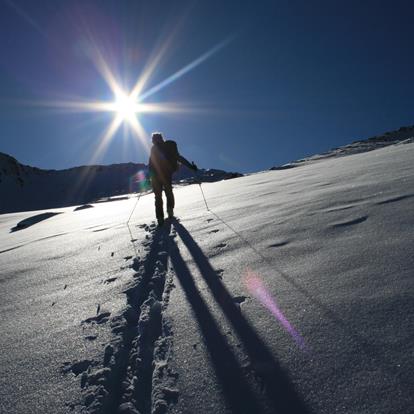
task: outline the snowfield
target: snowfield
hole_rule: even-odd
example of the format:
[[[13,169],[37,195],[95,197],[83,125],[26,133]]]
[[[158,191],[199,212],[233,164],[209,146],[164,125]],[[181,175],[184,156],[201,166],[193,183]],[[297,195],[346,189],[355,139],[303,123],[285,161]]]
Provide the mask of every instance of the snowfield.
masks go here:
[[[96,204],[76,211],[75,207],[0,215],[0,284],[1,288],[0,385],[0,413],[230,413],[412,413],[414,409],[414,327],[414,144],[410,142],[341,158],[328,158],[291,169],[259,173],[227,181],[203,184],[208,211],[198,184],[175,188],[177,218],[158,230],[154,223],[153,194],[141,196],[130,222],[126,224],[138,198]]]

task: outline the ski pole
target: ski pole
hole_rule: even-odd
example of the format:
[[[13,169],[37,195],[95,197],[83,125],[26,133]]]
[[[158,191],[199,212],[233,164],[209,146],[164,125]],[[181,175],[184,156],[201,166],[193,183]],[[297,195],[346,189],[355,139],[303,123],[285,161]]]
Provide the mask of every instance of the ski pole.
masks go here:
[[[198,178],[198,182],[202,195],[202,196],[204,200],[204,202],[206,206],[207,211],[210,211],[210,209],[207,203],[205,195],[202,187],[202,183],[199,177]]]
[[[141,194],[140,192],[137,198],[137,200],[132,210],[128,220],[126,224],[128,225],[131,219],[133,214],[140,199],[141,195]]]

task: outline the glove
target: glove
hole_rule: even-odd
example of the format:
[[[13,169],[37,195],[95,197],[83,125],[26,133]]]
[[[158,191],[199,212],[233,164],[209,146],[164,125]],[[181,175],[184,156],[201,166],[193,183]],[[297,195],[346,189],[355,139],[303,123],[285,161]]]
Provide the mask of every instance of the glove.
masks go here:
[[[194,162],[192,162],[191,166],[192,164],[192,168],[194,171],[198,171],[198,168]]]

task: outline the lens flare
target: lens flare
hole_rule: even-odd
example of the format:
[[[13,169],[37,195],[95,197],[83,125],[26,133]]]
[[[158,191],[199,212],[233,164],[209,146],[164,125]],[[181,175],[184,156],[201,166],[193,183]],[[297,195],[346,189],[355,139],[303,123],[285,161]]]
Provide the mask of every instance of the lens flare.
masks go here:
[[[261,278],[256,274],[250,270],[247,270],[247,274],[245,278],[245,284],[248,290],[263,306],[269,310],[272,314],[281,324],[284,328],[291,336],[298,346],[303,350],[308,350],[304,340],[301,336],[290,323],[278,306],[275,300],[270,293],[266,288]]]
[[[132,176],[130,178],[130,193],[135,192],[143,192],[148,191],[151,187],[149,177],[147,173],[143,170],[140,170]]]

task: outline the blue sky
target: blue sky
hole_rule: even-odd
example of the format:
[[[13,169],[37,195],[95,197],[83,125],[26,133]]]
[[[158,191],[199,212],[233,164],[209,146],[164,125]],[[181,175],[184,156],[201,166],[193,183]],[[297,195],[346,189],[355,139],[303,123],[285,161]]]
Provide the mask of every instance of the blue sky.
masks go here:
[[[126,91],[131,89],[151,58],[170,39],[165,55],[158,64],[143,91],[150,89],[227,39],[227,44],[200,64],[148,98],[151,103],[176,103],[192,110],[173,114],[159,113],[137,114],[144,131],[162,131],[167,138],[175,139],[182,154],[202,167],[251,172],[267,168],[406,125],[414,124],[414,96],[412,40],[414,36],[414,6],[408,1],[214,1],[70,1],[56,0],[46,1],[0,0],[0,150],[17,158],[20,162],[38,167],[59,169],[90,163],[101,141],[103,132],[115,117],[113,113],[85,112],[73,113],[54,106],[53,102],[71,100],[84,101],[113,100],[113,93],[91,60],[91,48],[99,50],[118,81]],[[144,147],[128,128],[121,126],[98,161],[105,164],[124,162],[147,162],[147,154]]]

